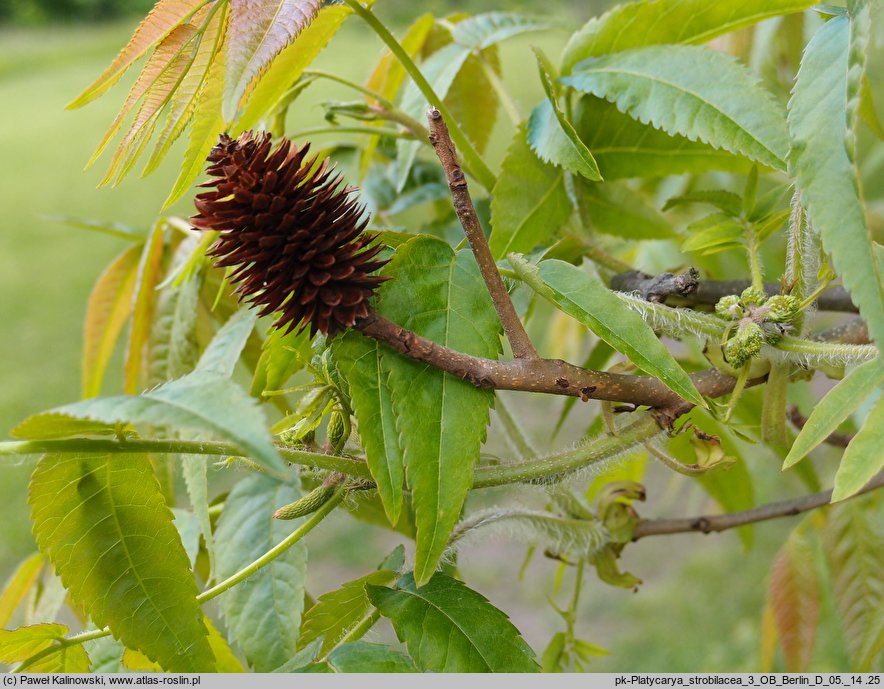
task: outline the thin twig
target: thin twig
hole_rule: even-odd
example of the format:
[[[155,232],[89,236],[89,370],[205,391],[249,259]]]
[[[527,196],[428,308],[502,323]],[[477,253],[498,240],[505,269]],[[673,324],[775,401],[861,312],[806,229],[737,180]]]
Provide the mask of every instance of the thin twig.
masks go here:
[[[753,523],[789,516],[797,515],[829,504],[831,500],[832,489],[789,500],[772,503],[753,509],[725,514],[673,519],[643,520],[638,523],[633,534],[634,541],[650,536],[665,535],[680,533],[700,532],[704,533],[719,532]],[[851,499],[880,488],[884,485],[884,472],[880,472]]]
[[[429,139],[446,174],[455,210],[477,262],[516,359],[537,359],[538,355],[528,336],[511,300],[498,270],[469,193],[467,181],[459,163],[456,149],[440,111],[434,107],[427,111],[429,126]]]
[[[675,296],[684,298],[692,303],[713,305],[724,296],[739,294],[752,284],[749,280],[732,280],[728,281],[700,280],[695,291],[688,295],[681,295],[676,292],[661,295],[664,301],[667,296]],[[820,311],[858,312],[857,308],[853,303],[848,292],[843,287],[832,287],[821,293],[815,304]],[[625,292],[641,291],[650,282],[654,281],[656,277],[637,271],[627,271],[613,276],[611,283],[612,289]],[[765,292],[769,297],[780,293],[780,284],[767,282],[764,286]]]
[[[613,276],[611,283],[613,289],[623,292],[637,292],[644,300],[656,303],[664,303],[668,296],[688,298],[696,292],[699,284],[699,271],[692,267],[687,271],[678,275],[666,272],[656,276],[650,276],[639,271],[631,271]]]
[[[853,438],[853,434],[848,433],[832,432],[822,441],[826,443],[837,447],[846,448]],[[809,419],[802,415],[797,406],[791,405],[788,410],[788,416],[791,422],[799,429],[803,429]]]

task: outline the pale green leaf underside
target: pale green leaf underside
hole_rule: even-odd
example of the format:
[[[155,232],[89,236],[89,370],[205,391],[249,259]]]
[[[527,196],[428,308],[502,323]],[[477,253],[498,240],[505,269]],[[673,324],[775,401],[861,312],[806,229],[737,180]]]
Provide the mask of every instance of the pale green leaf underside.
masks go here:
[[[654,46],[581,61],[563,82],[581,91],[605,98],[615,103],[621,111],[644,123],[649,123],[671,134],[676,134],[742,155],[777,169],[786,169],[785,160],[789,150],[789,138],[784,114],[769,93],[762,88],[748,70],[731,57],[722,53],[695,46]]]
[[[524,126],[517,131],[503,161],[500,174],[493,190],[491,208],[491,222],[492,230],[489,241],[492,253],[498,260],[511,252],[529,252],[539,245],[551,239],[562,225],[566,222],[572,211],[565,187],[563,170],[539,159],[528,144]]]
[[[816,32],[805,50],[790,105],[789,122],[793,148],[790,160],[790,171],[797,180],[798,187],[815,229],[821,234],[824,248],[831,254],[834,266],[868,324],[871,339],[878,343],[884,342],[884,283],[876,261],[859,191],[857,173],[847,148],[849,132],[845,104],[848,98],[848,74],[850,22],[845,15],[830,20]]]
[[[544,161],[581,175],[591,180],[600,180],[601,176],[596,163],[590,151],[577,135],[572,125],[566,120],[560,110],[547,99],[543,101],[533,110],[528,122],[528,141],[533,151]]]
[[[489,12],[469,17],[456,23],[453,27],[451,33],[455,42],[474,50],[482,50],[508,39],[524,33],[547,30],[556,26],[551,22],[541,18],[522,15],[510,12]]]
[[[337,364],[348,381],[369,469],[377,485],[379,495],[390,523],[394,525],[398,522],[402,507],[404,479],[404,463],[388,381],[390,370],[384,367],[380,343],[351,330],[335,339],[332,346]]]
[[[280,666],[294,654],[298,637],[303,607],[307,552],[304,542],[298,542],[243,583],[225,592],[218,600],[230,637],[241,648],[252,667],[259,672],[268,672]],[[223,580],[255,560],[276,545],[293,531],[297,524],[287,521],[273,520],[272,515],[276,508],[291,503],[299,497],[298,491],[290,484],[283,484],[268,476],[253,475],[237,483],[227,499],[215,533],[217,579]]]
[[[101,424],[146,424],[182,430],[191,430],[212,437],[220,437],[234,442],[248,455],[260,463],[274,469],[281,469],[285,466],[273,446],[262,412],[255,401],[233,382],[215,373],[197,372],[176,380],[137,396],[124,395],[83,400],[48,411],[30,418],[16,430],[22,437],[31,428],[41,429],[48,425],[43,417],[63,417],[89,420]],[[98,424],[95,429],[86,432],[100,432],[103,428]]]
[[[29,500],[36,538],[42,551],[47,553],[74,600],[84,605],[97,625],[109,625],[115,636],[130,648],[138,650],[170,671],[187,672],[211,671],[215,662],[207,640],[202,612],[195,599],[198,591],[186,554],[146,455],[85,454],[47,455],[35,469],[30,486]]]
[[[417,671],[411,659],[406,655],[389,647],[384,645],[359,641],[354,641],[342,645],[337,648],[329,655],[328,663],[335,672],[344,673],[413,673]]]
[[[385,348],[382,352],[382,365],[390,371],[389,382],[398,430],[405,457],[407,482],[411,490],[417,530],[415,564],[418,579],[425,582],[432,575],[460,513],[472,480],[473,468],[485,437],[493,395],[434,367],[407,359]],[[498,318],[471,253],[466,250],[455,255],[446,242],[422,235],[401,246],[384,272],[396,278],[384,284],[380,294],[379,311],[394,322],[440,344],[480,357],[496,358],[500,350]]]
[[[657,377],[676,393],[692,403],[705,407],[706,403],[686,373],[640,315],[630,309],[596,277],[590,275],[577,267],[559,260],[548,260],[538,263],[536,276],[531,265],[511,255],[510,261],[533,289],[560,309],[579,321],[646,372]]]
[[[784,469],[793,466],[821,443],[849,417],[875,389],[884,384],[884,367],[878,359],[859,365],[833,387],[813,408],[804,426],[795,440],[783,464]]]
[[[650,204],[645,196],[622,183],[608,182],[601,184],[586,183],[577,181],[575,185],[575,192],[583,226],[596,232],[633,239],[663,239],[675,237],[674,232],[664,217]]]
[[[884,468],[884,396],[880,396],[862,427],[851,441],[844,453],[835,478],[832,501],[838,501],[849,497],[858,491]]]
[[[506,616],[482,596],[451,577],[437,573],[426,585],[419,588],[409,573],[399,581],[395,589],[376,586],[367,586],[368,596],[382,614],[391,620],[399,638],[406,643],[409,653],[420,670],[435,672],[539,672],[533,652]]]
[[[658,0],[654,2],[630,2],[619,5],[603,15],[589,20],[581,29],[574,33],[565,48],[562,59],[562,69],[565,74],[578,62],[587,58],[643,46],[673,43],[703,44],[716,37],[778,15],[803,11],[816,4],[813,0],[741,0],[737,2],[711,2],[707,0]]]

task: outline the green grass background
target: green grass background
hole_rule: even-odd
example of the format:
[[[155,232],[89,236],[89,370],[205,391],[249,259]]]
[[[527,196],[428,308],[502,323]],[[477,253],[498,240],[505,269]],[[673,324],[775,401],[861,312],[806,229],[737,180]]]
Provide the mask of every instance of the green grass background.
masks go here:
[[[63,108],[107,64],[132,30],[133,21],[94,27],[0,30],[0,333],[0,434],[31,413],[78,399],[83,313],[88,292],[104,265],[124,246],[118,239],[72,229],[45,218],[55,214],[114,220],[145,227],[153,221],[172,183],[181,151],[175,148],[159,171],[144,180],[134,174],[117,189],[96,189],[106,158],[85,174],[82,168],[123,99],[122,85],[85,109],[69,112]],[[770,563],[791,524],[777,523],[757,528],[755,549],[744,553],[733,534],[652,539],[628,550],[623,565],[647,582],[639,593],[612,589],[588,575],[578,628],[584,638],[613,652],[592,666],[605,671],[758,670],[760,615]],[[538,653],[561,623],[546,600],[558,565],[537,556],[521,582],[517,576],[525,550],[516,546],[496,544],[462,555],[462,569],[468,580],[509,614]],[[318,594],[376,564],[380,550],[363,548],[367,528],[336,517],[326,529],[311,537],[311,593]],[[0,482],[0,581],[34,548],[27,517],[26,482],[34,458],[12,463],[5,457]],[[534,37],[509,43],[502,49],[506,81],[525,115],[540,93],[529,44],[539,44],[555,56],[560,37]],[[351,20],[318,64],[361,81],[381,49],[379,42]],[[654,473],[659,490],[642,513],[657,515],[700,512],[711,507],[686,478]],[[828,601],[815,671],[845,669],[843,644]],[[350,99],[354,94],[324,83],[299,104],[289,121],[289,130],[322,123],[318,102],[326,98]],[[550,418],[550,400],[526,399],[518,411],[526,418]],[[498,126],[489,160],[495,166],[512,131],[506,123]],[[756,477],[773,479],[779,469],[766,458]],[[564,605],[569,594],[570,574],[556,600]],[[173,209],[183,215],[190,214],[186,199]],[[396,542],[383,535],[373,534],[375,542]],[[390,635],[382,626],[376,635]]]

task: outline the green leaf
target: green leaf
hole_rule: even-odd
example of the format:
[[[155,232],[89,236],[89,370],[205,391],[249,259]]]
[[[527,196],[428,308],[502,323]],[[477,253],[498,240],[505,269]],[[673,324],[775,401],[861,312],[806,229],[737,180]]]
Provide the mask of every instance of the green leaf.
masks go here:
[[[828,563],[835,602],[839,612],[850,657],[850,672],[872,672],[880,646],[875,636],[881,633],[880,611],[884,605],[884,587],[881,574],[884,569],[884,538],[880,532],[880,523],[873,522],[868,503],[852,501],[832,507],[823,535],[824,549]]]
[[[149,336],[161,264],[164,248],[166,223],[158,220],[154,225],[144,245],[138,265],[131,309],[132,316],[129,334],[126,345],[124,367],[124,391],[130,394],[136,394],[141,387],[141,380],[145,347]]]
[[[813,543],[800,527],[791,534],[779,552],[773,565],[768,591],[768,596],[788,672],[806,672],[811,660],[819,619],[821,600],[820,582],[817,573],[815,548]]]
[[[371,607],[365,588],[368,584],[382,586],[391,584],[398,576],[395,572],[383,569],[369,574],[346,583],[336,590],[321,595],[316,602],[304,615],[298,642],[298,649],[305,648],[315,640],[322,639],[320,654],[325,655],[341,641],[350,630],[354,627],[368,614]]]
[[[225,86],[223,104],[223,117],[228,122],[233,121],[238,111],[241,99],[252,82],[285,47],[292,43],[300,32],[311,23],[319,10],[320,0],[278,0],[257,3],[246,0],[230,0],[230,21],[227,37],[229,43],[226,58]]]
[[[492,47],[475,54],[470,54],[464,62],[445,98],[445,103],[449,110],[454,121],[458,122],[479,152],[484,151],[490,139],[497,117],[499,97],[490,75],[500,78],[500,66],[496,47]]]
[[[870,82],[867,74],[863,74],[860,95],[860,102],[858,108],[858,114],[872,132],[880,139],[884,140],[884,128],[878,116],[874,101]]]
[[[544,54],[535,48],[540,76],[547,98],[534,109],[528,123],[528,141],[533,151],[543,160],[580,175],[590,180],[597,181],[602,179],[596,162],[588,148],[580,139],[575,130],[558,103],[558,95],[554,82],[554,69]]]
[[[532,17],[510,12],[489,12],[469,17],[453,25],[451,34],[454,41],[473,50],[482,50],[508,39],[525,33],[548,30],[556,26],[552,22],[538,17]]]
[[[646,372],[657,377],[676,393],[692,403],[705,407],[706,403],[688,376],[640,315],[630,309],[596,277],[590,275],[577,267],[559,260],[546,260],[539,263],[536,269],[525,261],[511,255],[510,261],[517,273],[539,294],[563,311],[576,319]]]
[[[410,655],[420,670],[435,672],[536,672],[540,669],[534,659],[534,654],[504,613],[497,609],[484,597],[453,578],[437,573],[423,587],[417,587],[411,574],[404,575],[395,589],[376,586],[367,586],[369,598],[385,617],[391,620],[399,638],[406,643]]]
[[[204,4],[204,0],[159,0],[147,16],[137,28],[129,42],[112,63],[89,87],[66,107],[71,109],[80,107],[100,96],[115,84],[129,67],[158,43],[164,39],[178,26],[188,19]]]
[[[814,406],[806,422],[794,442],[783,464],[783,469],[793,466],[821,443],[847,419],[873,391],[884,383],[884,367],[878,359],[859,365],[840,381]]]
[[[225,79],[225,58],[228,48],[227,41],[222,41],[209,67],[202,87],[196,99],[193,117],[190,124],[189,141],[178,176],[169,195],[163,205],[164,209],[169,207],[187,191],[202,171],[206,162],[206,158],[217,141],[219,136],[225,129],[225,121],[221,112]],[[228,21],[230,12],[225,12],[224,22]]]
[[[853,495],[862,488],[879,472],[884,468],[884,402],[884,396],[880,396],[865,421],[862,427],[851,441],[845,451],[835,477],[832,502],[842,500]]]
[[[243,308],[233,314],[217,332],[197,364],[196,371],[215,374],[228,378],[232,376],[236,365],[257,320],[255,312],[247,308]]]
[[[789,140],[784,114],[772,96],[762,88],[748,70],[728,55],[698,46],[671,46],[642,48],[586,60],[577,65],[573,73],[561,81],[581,91],[613,101],[621,111],[644,123],[648,123],[669,133],[682,135],[750,158],[777,169],[785,169]]]
[[[151,388],[192,371],[198,359],[198,346],[196,329],[200,287],[202,283],[201,276],[195,275],[176,286],[169,284],[160,287],[148,345],[147,387]],[[174,253],[169,272],[174,273],[176,269],[185,263],[197,243],[196,238],[181,243]]]
[[[419,68],[439,98],[445,99],[458,74],[471,53],[469,49],[455,43],[450,43],[431,55]],[[397,175],[397,191],[401,192],[404,188],[419,148],[422,144],[418,141],[400,140],[396,143],[398,168]],[[428,106],[426,98],[411,80],[403,93],[400,109],[403,113],[420,121],[425,121],[425,112]]]
[[[41,658],[27,667],[27,673],[85,673],[90,671],[91,662],[87,652],[83,645],[75,645],[71,646],[63,645],[53,652]]]
[[[603,184],[592,184],[575,179],[574,188],[582,224],[596,232],[632,239],[660,239],[673,238],[675,234],[666,219],[649,204],[645,196],[621,183],[607,182]]]
[[[268,672],[281,665],[294,654],[303,610],[307,552],[304,542],[298,542],[279,557],[255,573],[245,582],[227,591],[218,599],[230,636],[243,651],[251,666],[258,672]],[[264,475],[252,475],[236,484],[227,499],[215,533],[217,579],[223,580],[255,560],[280,542],[297,527],[291,522],[274,520],[272,515],[276,508],[290,503],[301,496],[295,488]]]
[[[663,207],[663,212],[680,205],[698,203],[709,204],[714,206],[725,213],[738,218],[743,210],[743,199],[738,195],[730,191],[720,190],[700,190],[688,192],[668,199]]]
[[[33,415],[23,421],[10,432],[11,436],[24,439],[54,439],[78,436],[101,435],[112,435],[124,430],[124,427],[119,424],[107,423],[81,418],[75,418],[63,413],[48,411]]]
[[[74,403],[33,416],[16,429],[16,433],[24,433],[33,428],[43,428],[59,417],[84,419],[101,424],[125,423],[158,425],[176,429],[190,429],[209,436],[225,438],[235,443],[250,457],[272,469],[283,469],[284,465],[272,444],[262,412],[255,401],[233,382],[219,375],[201,372],[194,373],[146,392],[139,396],[119,396],[95,398]]]
[[[282,390],[285,383],[296,373],[307,365],[312,357],[311,339],[307,330],[299,332],[293,330],[287,333],[272,326],[263,344],[259,360],[256,366],[251,388],[251,395],[258,397]]]
[[[210,672],[215,666],[196,596],[198,591],[189,562],[147,457],[143,455],[86,454],[46,455],[36,467],[30,483],[29,500],[36,539],[42,551],[47,553],[74,601],[84,606],[97,626],[107,626],[127,647],[139,650],[167,670],[178,672]]]
[[[427,581],[434,571],[450,534],[458,518],[472,480],[473,468],[485,437],[493,395],[436,368],[406,358],[385,349],[382,353],[382,366],[390,370],[389,381],[401,444],[404,452],[408,485],[412,492],[417,530],[415,564],[416,576],[419,581]],[[438,343],[472,355],[495,359],[500,352],[499,321],[472,254],[466,249],[456,255],[444,241],[421,235],[401,246],[383,272],[396,278],[383,285],[378,305],[379,312],[396,323]]]
[[[562,60],[564,74],[568,73],[576,63],[586,58],[643,46],[671,43],[704,44],[716,37],[762,21],[773,16],[804,11],[815,4],[813,0],[743,0],[737,3],[710,3],[706,0],[659,0],[655,2],[632,2],[621,4],[599,17],[593,18],[573,34],[565,48]]]
[[[33,588],[43,570],[45,560],[41,553],[36,553],[19,564],[16,569],[7,581],[0,595],[0,628],[5,627],[9,622],[17,608]]]
[[[399,439],[388,379],[391,371],[384,366],[381,344],[354,331],[349,331],[334,339],[332,345],[336,362],[348,383],[369,468],[378,488],[379,495],[390,523],[394,525],[399,521],[403,500],[404,468],[403,454]]]
[[[834,266],[868,325],[871,339],[879,343],[884,342],[884,281],[874,256],[871,237],[860,195],[858,176],[847,140],[853,137],[849,122],[858,99],[850,100],[852,81],[861,74],[862,65],[851,64],[851,29],[860,30],[859,23],[868,13],[867,7],[855,18],[856,25],[844,16],[836,17],[825,23],[814,35],[804,53],[790,104],[789,123],[793,144],[790,167],[814,227],[821,235],[824,249],[831,255]]]
[[[42,623],[12,630],[0,629],[0,662],[9,665],[23,661],[39,652],[52,646],[55,641],[63,638],[68,633],[69,629],[66,625]]]
[[[275,110],[282,98],[334,36],[345,20],[353,11],[345,5],[324,6],[310,25],[303,29],[295,41],[283,49],[270,64],[265,72],[261,74],[247,98],[243,112],[237,121],[234,130],[241,131],[251,129],[264,117]]]
[[[733,172],[746,172],[750,167],[749,160],[681,136],[671,136],[663,131],[641,123],[620,112],[614,104],[591,96],[585,96],[578,102],[573,123],[578,134],[592,153],[605,180],[630,177],[658,177],[686,173],[695,173],[710,170],[721,170]]]
[[[129,315],[136,279],[136,272],[143,245],[135,244],[116,257],[99,278],[89,296],[84,325],[84,338],[82,362],[82,396],[86,398],[99,395],[106,369],[120,334]]]
[[[337,648],[329,655],[328,662],[335,672],[344,673],[413,673],[418,671],[408,656],[385,645],[357,641],[344,644]]]
[[[491,251],[498,260],[511,252],[530,252],[538,245],[551,239],[573,212],[565,188],[563,170],[540,160],[529,147],[524,124],[516,133],[503,160],[499,177],[494,187],[491,208],[491,219],[492,231],[489,240]]]
[[[685,251],[696,251],[704,255],[741,247],[745,232],[743,225],[726,213],[716,213],[702,218],[689,224],[686,230],[689,236],[682,244],[681,249]]]

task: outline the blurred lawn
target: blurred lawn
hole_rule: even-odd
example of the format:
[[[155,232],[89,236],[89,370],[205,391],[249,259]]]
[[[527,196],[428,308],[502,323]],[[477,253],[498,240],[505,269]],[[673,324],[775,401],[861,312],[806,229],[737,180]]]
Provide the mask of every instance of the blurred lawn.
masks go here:
[[[68,228],[44,217],[55,214],[114,220],[145,227],[151,223],[172,183],[181,151],[175,148],[158,172],[143,180],[134,175],[116,189],[95,190],[106,160],[85,174],[81,170],[123,97],[123,86],[80,111],[66,112],[63,106],[103,69],[132,30],[132,22],[95,28],[0,31],[0,191],[3,201],[3,230],[0,234],[0,429],[2,434],[31,413],[78,398],[82,319],[89,290],[105,264],[123,247],[119,240]],[[624,565],[647,582],[639,594],[604,587],[589,573],[579,627],[582,637],[613,652],[592,667],[599,670],[758,670],[760,616],[767,574],[773,555],[791,524],[779,523],[759,527],[754,551],[743,553],[734,535],[652,539],[628,550]],[[525,583],[517,580],[524,549],[508,545],[492,545],[462,559],[464,573],[475,586],[510,614],[538,653],[561,622],[545,600],[558,565],[538,556],[528,570]],[[32,550],[25,499],[25,484],[32,460],[15,467],[4,466],[0,490],[0,581],[18,560]],[[342,562],[337,553],[358,552],[364,528],[336,520],[315,537],[317,560],[311,571],[311,594],[321,593],[369,562]],[[507,44],[503,51],[506,81],[525,115],[540,92],[529,44],[538,44],[555,56],[557,39],[536,36]],[[381,48],[377,40],[350,22],[318,64],[361,81]],[[658,515],[703,511],[710,506],[686,478],[660,474],[655,500],[642,513]],[[321,99],[351,99],[353,94],[329,83],[312,87],[289,121],[290,130],[321,123]],[[823,651],[816,671],[843,669],[843,645],[832,625],[819,641]],[[551,401],[527,398],[518,411],[523,418],[548,419]],[[495,167],[512,132],[508,122],[499,123],[489,159]],[[778,469],[769,462],[759,473],[772,479]],[[172,209],[187,216],[189,200]],[[569,594],[565,589],[556,597],[562,604]],[[331,534],[342,536],[329,545]]]

